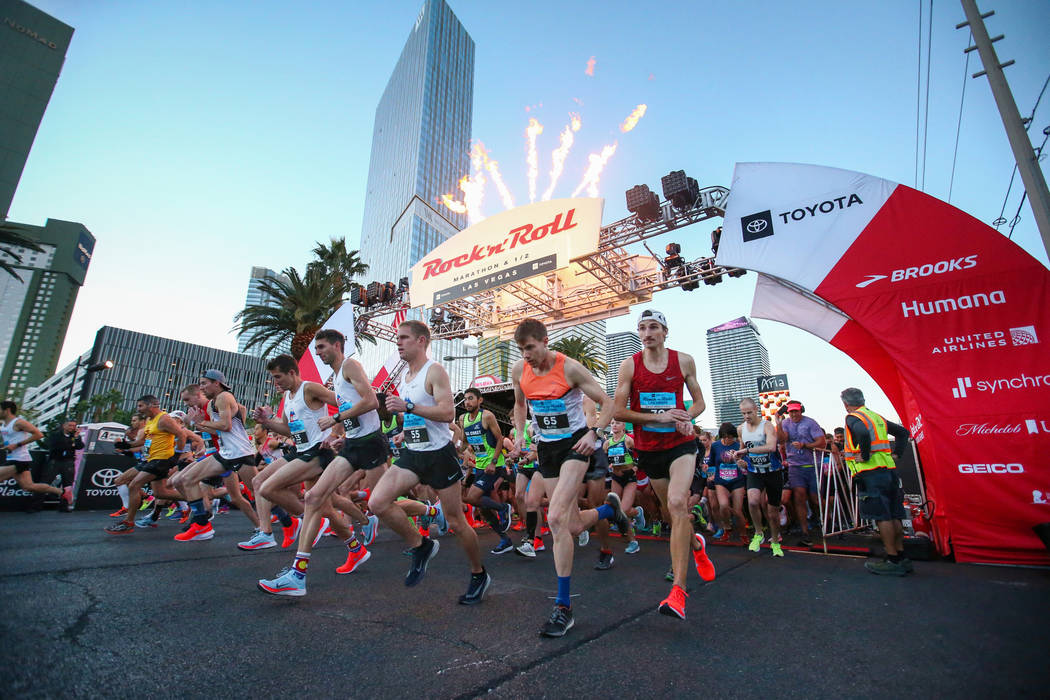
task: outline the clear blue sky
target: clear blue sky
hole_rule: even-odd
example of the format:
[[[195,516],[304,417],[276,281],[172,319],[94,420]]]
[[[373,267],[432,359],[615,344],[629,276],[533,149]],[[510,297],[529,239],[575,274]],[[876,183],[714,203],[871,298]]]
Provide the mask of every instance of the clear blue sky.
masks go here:
[[[382,2],[168,2],[36,0],[34,5],[76,28],[64,69],[39,132],[9,218],[39,225],[48,217],[82,221],[98,238],[94,260],[77,304],[62,355],[63,364],[92,343],[96,329],[108,324],[233,350],[232,316],[242,307],[250,266],[303,266],[315,241],[345,235],[354,247],[359,239],[374,109],[419,9],[417,0]],[[579,111],[584,123],[555,196],[568,196],[580,180],[588,154],[617,139],[620,145],[601,179],[606,222],[625,216],[624,190],[643,181],[655,189],[666,172],[681,168],[704,184],[729,184],[735,162],[764,160],[815,163],[860,171],[915,185],[918,6],[916,2],[685,3],[577,2],[496,3],[477,0],[451,0],[451,6],[476,42],[473,136],[487,145],[519,204],[527,201],[523,133],[530,115],[541,120],[539,190],[545,189],[549,158],[569,111]],[[1014,161],[985,78],[968,83],[952,203],[988,223],[998,217]],[[854,362],[821,341],[779,323],[758,321],[775,372],[788,372],[792,389],[827,428],[841,421],[837,390],[851,384],[867,389],[871,406],[888,410],[888,403]],[[956,0],[934,2],[925,191],[947,198],[968,34],[953,28],[964,16]],[[998,2],[988,23],[1002,60],[1015,59],[1007,74],[1022,114],[1028,115],[1050,69],[1050,3],[1040,0]],[[670,316],[672,346],[692,352],[706,368],[705,328],[750,312],[754,275],[709,288],[661,293],[653,303]],[[705,253],[711,226],[695,226],[656,242],[679,241],[688,257]],[[1045,262],[1041,241],[1026,205],[1013,240]],[[640,102],[649,110],[633,132],[620,134],[619,123]],[[1040,105],[1032,130],[1037,146],[1050,119],[1050,95]],[[633,329],[633,316],[609,322],[609,331]],[[1018,180],[1007,206],[1007,218],[1016,210],[1021,190]],[[596,58],[594,76],[584,74],[589,57]],[[499,203],[490,189],[487,213]],[[980,69],[974,53],[969,72]]]

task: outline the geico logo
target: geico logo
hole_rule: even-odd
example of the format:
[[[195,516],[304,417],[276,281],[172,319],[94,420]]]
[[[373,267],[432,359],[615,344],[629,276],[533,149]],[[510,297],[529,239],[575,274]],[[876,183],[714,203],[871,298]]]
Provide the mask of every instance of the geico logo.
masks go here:
[[[977,255],[970,255],[964,257],[918,266],[894,270],[891,275],[891,282],[913,279],[954,271],[959,271],[976,267],[977,263]]]
[[[934,300],[924,302],[917,300],[909,302],[901,302],[902,313],[906,319],[910,316],[933,315],[986,306],[1004,304],[1006,303],[1005,294],[1001,289],[987,293],[977,293],[970,295],[963,295],[959,297]]]
[[[1007,464],[999,463],[994,464],[962,464],[958,465],[959,472],[969,474],[995,474],[1018,473],[1024,473],[1024,468],[1022,464],[1018,463],[1011,463]]]

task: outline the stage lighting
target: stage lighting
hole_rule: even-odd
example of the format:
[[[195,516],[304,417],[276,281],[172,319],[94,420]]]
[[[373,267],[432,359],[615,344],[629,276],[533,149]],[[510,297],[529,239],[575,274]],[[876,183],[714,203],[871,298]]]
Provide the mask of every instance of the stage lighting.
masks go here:
[[[676,209],[683,211],[692,207],[696,202],[699,196],[699,187],[696,180],[686,176],[684,170],[670,172],[660,180],[665,199],[669,200]]]
[[[362,287],[357,284],[352,284],[350,291],[350,302],[352,305],[359,306],[364,305],[365,301]]]
[[[409,277],[403,277],[399,280],[398,287],[398,294],[403,294],[407,292],[409,288]]]
[[[723,281],[723,276],[719,274],[717,275],[709,276],[704,278],[704,284],[706,285],[713,286],[719,284]],[[715,267],[711,261],[705,261],[700,264],[700,269],[705,272],[711,270]]]
[[[378,303],[382,288],[382,284],[374,280],[367,285],[366,292],[367,304],[370,305]]]
[[[640,220],[655,221],[661,218],[659,199],[655,193],[651,191],[648,186],[643,184],[634,186],[626,192],[626,199],[628,211],[637,215]]]

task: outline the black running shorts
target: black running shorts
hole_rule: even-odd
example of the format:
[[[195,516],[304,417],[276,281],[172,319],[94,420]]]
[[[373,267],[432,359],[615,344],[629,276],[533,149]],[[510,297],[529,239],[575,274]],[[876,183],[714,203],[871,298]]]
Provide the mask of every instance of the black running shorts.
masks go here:
[[[450,442],[438,449],[427,451],[416,451],[402,448],[396,466],[412,472],[419,478],[421,484],[431,487],[439,491],[455,484],[461,480],[463,476],[454,446]]]
[[[691,440],[665,450],[657,451],[637,451],[637,465],[652,479],[670,479],[670,466],[677,458],[683,455],[695,455],[697,451],[695,441]],[[695,470],[695,462],[690,462],[690,468]]]
[[[543,478],[558,478],[563,463],[570,460],[579,460],[587,463],[589,470],[591,463],[591,457],[578,454],[572,449],[575,445],[587,432],[590,428],[581,428],[569,438],[555,441],[537,441],[537,469]]]
[[[345,441],[339,455],[348,461],[353,469],[370,470],[385,465],[388,457],[388,440],[381,432],[377,431],[366,436],[350,441]]]
[[[761,490],[765,490],[768,500],[769,505],[775,507],[779,508],[782,502],[782,492],[784,485],[784,469],[778,469],[774,471],[760,473],[748,472],[746,476],[746,484],[748,491],[754,489]]]
[[[162,479],[167,477],[172,468],[176,466],[178,462],[178,458],[174,456],[169,458],[163,459],[151,460],[137,466],[136,468],[141,472],[145,472]]]

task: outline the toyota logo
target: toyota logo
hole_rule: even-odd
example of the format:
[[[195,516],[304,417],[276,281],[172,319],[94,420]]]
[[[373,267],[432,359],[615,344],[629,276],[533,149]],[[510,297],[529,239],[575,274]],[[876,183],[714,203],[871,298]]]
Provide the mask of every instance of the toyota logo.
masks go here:
[[[122,471],[112,468],[107,468],[96,471],[92,476],[91,480],[94,485],[100,488],[111,488],[117,478],[121,475]]]
[[[768,224],[765,220],[761,219],[757,219],[748,223],[746,227],[748,232],[754,234],[760,233],[765,230]]]

